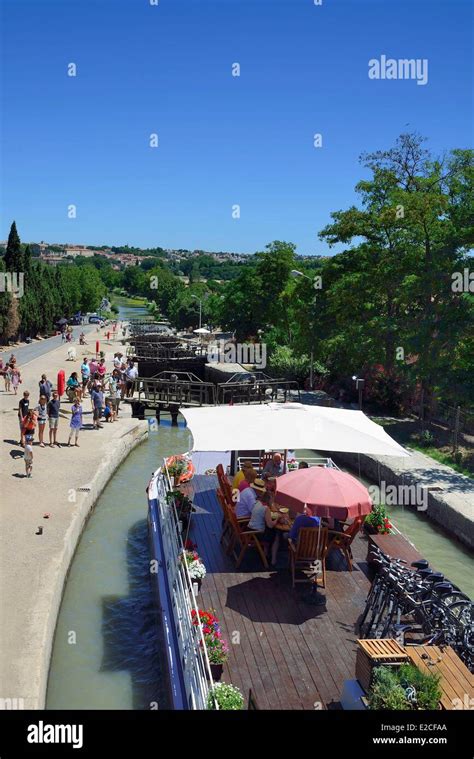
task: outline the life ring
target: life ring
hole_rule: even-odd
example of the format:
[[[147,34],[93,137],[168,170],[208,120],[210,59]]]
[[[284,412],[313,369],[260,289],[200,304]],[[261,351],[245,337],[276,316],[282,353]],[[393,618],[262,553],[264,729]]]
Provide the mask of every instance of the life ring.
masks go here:
[[[195,471],[195,468],[191,460],[186,458],[184,455],[174,455],[176,456],[171,456],[166,459],[166,466],[167,468],[173,464],[178,460],[185,461],[187,465],[187,469],[183,474],[179,476],[178,481],[179,485],[190,481],[194,475]]]

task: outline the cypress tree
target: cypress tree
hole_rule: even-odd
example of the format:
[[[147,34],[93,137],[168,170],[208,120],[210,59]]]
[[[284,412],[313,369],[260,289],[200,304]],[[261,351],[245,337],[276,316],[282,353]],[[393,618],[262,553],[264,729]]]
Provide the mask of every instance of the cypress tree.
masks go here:
[[[24,272],[24,257],[19,236],[17,230],[15,221],[13,221],[10,231],[4,259],[6,270],[13,272]]]

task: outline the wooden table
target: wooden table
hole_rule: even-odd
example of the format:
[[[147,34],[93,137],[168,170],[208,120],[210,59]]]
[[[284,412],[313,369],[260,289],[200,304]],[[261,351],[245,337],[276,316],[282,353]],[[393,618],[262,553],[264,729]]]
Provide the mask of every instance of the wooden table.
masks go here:
[[[441,648],[436,646],[405,646],[404,649],[413,664],[426,673],[436,673],[441,675],[440,686],[442,692],[441,704],[444,709],[472,709],[474,705],[474,677],[452,648],[448,647]]]
[[[291,517],[289,512],[282,514],[280,512],[280,508],[285,508],[279,506],[275,502],[271,508],[272,512],[277,513],[282,517],[288,517],[290,521],[287,525],[280,522],[275,523],[275,529],[276,529],[282,532],[288,532],[291,528],[295,520],[295,519]]]
[[[376,545],[385,555],[391,558],[397,558],[402,559],[407,563],[407,567],[410,568],[411,563],[424,558],[401,534],[388,534],[386,535],[377,534],[369,536],[367,559],[370,563],[371,549]]]

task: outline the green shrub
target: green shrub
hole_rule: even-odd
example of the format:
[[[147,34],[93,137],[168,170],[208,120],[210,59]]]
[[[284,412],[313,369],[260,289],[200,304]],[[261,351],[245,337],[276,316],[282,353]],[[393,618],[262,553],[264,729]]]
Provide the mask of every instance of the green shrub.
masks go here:
[[[407,698],[404,690],[398,680],[396,669],[381,666],[375,669],[373,675],[373,682],[369,692],[369,708],[372,710],[411,710],[411,705]]]
[[[420,446],[425,447],[431,447],[434,443],[434,437],[432,433],[428,430],[426,430],[420,435],[419,440],[419,442]]]
[[[373,682],[369,692],[369,709],[374,710],[409,710],[414,709],[433,710],[437,709],[441,696],[441,691],[439,687],[440,676],[433,673],[424,673],[412,664],[403,664],[399,668],[382,666],[375,669],[373,675]]]
[[[433,710],[437,709],[441,696],[441,691],[439,686],[440,676],[434,673],[425,673],[412,664],[404,664],[399,668],[398,675],[398,680],[403,688],[408,688],[411,686],[416,690],[416,706],[421,709]]]

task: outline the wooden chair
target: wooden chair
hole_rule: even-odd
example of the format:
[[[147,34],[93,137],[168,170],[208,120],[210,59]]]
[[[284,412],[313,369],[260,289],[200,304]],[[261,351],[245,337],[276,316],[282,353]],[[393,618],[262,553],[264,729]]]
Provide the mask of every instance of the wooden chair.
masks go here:
[[[222,490],[218,488],[216,491],[217,500],[221,508],[223,516],[222,521],[222,529],[220,541],[222,543],[226,542],[226,547],[229,546],[233,536],[233,532],[231,524],[228,518],[227,509],[227,503]]]
[[[334,549],[339,549],[344,554],[350,571],[352,572],[352,555],[351,544],[359,531],[365,518],[363,517],[358,517],[342,532],[333,530],[329,530],[329,539],[328,552]]]
[[[242,521],[238,520],[232,507],[226,504],[227,516],[232,528],[232,538],[227,552],[233,555],[236,560],[236,569],[239,567],[248,548],[255,547],[261,559],[265,569],[268,569],[268,562],[258,537],[263,533],[255,530],[248,529],[247,521]],[[235,554],[235,548],[238,543],[241,549],[238,555]]]
[[[232,503],[232,489],[227,477],[224,472],[223,464],[218,464],[216,468],[216,472],[221,490],[227,502]]]
[[[317,561],[321,561],[322,579],[322,587],[325,587],[326,574],[325,561],[328,544],[328,529],[325,527],[310,527],[299,529],[296,546],[291,539],[288,540],[289,552],[289,560],[292,577],[293,588],[297,582],[312,582],[311,578],[300,579],[296,579],[296,574],[297,570],[308,570]]]

